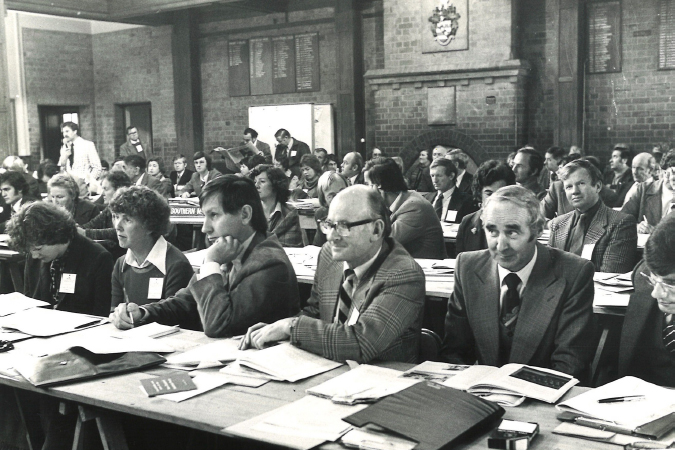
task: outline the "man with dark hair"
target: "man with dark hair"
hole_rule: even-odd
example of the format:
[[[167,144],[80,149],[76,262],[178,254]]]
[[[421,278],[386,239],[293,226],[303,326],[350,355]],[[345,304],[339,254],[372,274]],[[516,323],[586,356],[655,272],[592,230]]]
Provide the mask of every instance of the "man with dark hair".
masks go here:
[[[540,201],[545,197],[546,191],[539,183],[539,176],[544,167],[544,159],[541,154],[531,147],[524,147],[518,150],[513,161],[512,169],[514,172],[517,184],[526,188],[533,192]]]
[[[470,161],[469,156],[460,149],[457,148],[450,151],[445,157],[451,161],[457,167],[456,185],[459,191],[471,195],[471,190],[473,182],[473,175],[467,172],[467,168]]]
[[[380,158],[373,163],[371,168],[365,172],[366,184],[377,189],[390,211],[390,219],[392,223],[392,237],[405,247],[405,248],[414,258],[443,259],[447,257],[442,228],[433,206],[423,197],[419,193],[408,190],[399,166],[390,158]]]
[[[363,186],[352,186],[338,193],[330,204],[328,216],[320,225],[328,240],[320,252],[310,299],[307,306],[298,317],[284,319],[263,327],[257,326],[250,328],[242,342],[242,348],[250,346],[261,348],[268,343],[289,339],[292,345],[336,361],[353,360],[364,364],[372,360],[417,362],[424,301],[424,272],[403,247],[389,236],[390,226],[387,207],[375,191]]]
[[[217,170],[212,168],[212,162],[211,157],[202,152],[196,152],[193,156],[194,164],[196,172],[192,174],[190,180],[180,192],[180,197],[186,198],[191,197],[200,197],[202,190],[207,183],[223,175]]]
[[[624,320],[620,341],[618,371],[619,376],[635,376],[649,382],[664,386],[675,387],[675,240],[675,215],[671,214],[660,222],[652,232],[646,244],[644,254],[645,259],[634,269],[632,279],[635,291],[631,296]]]
[[[554,146],[547,149],[545,155],[544,168],[541,173],[539,180],[540,185],[547,190],[551,183],[557,180],[557,173],[559,164],[562,158],[567,155],[567,152],[562,148]]]
[[[152,148],[149,145],[142,143],[139,137],[138,129],[134,126],[130,126],[126,128],[127,134],[127,141],[119,147],[119,155],[123,157],[131,155],[137,155],[146,160],[153,156]]]
[[[637,187],[627,199],[621,210],[623,212],[632,215],[638,222],[638,233],[651,233],[656,225],[668,214],[674,209],[673,194],[675,190],[675,150],[672,150],[662,157],[662,163],[663,175],[661,179],[649,182],[639,183]]]
[[[633,175],[630,169],[632,164],[632,153],[627,144],[616,144],[612,152],[609,162],[611,170],[605,174],[604,184],[617,194],[616,203],[606,205],[612,207],[622,207],[627,193],[634,183]]]
[[[264,157],[267,163],[272,163],[272,157],[270,147],[267,143],[258,140],[258,135],[257,131],[251,128],[246,128],[243,133],[243,143],[247,148],[242,152],[244,156],[260,155]]]
[[[440,158],[432,162],[430,168],[430,173],[433,185],[437,192],[424,193],[422,196],[432,203],[438,219],[443,222],[460,223],[466,215],[476,211],[472,197],[460,190],[456,184],[457,169],[450,159]]]
[[[419,154],[418,159],[410,167],[406,173],[405,176],[408,188],[414,191],[421,192],[433,192],[434,189],[430,174],[430,165],[432,160],[430,151],[426,150],[422,150]]]
[[[544,221],[539,202],[531,191],[520,186],[508,186],[500,189],[487,199],[482,215],[488,246],[487,250],[459,253],[456,262],[454,290],[449,302],[445,323],[445,337],[441,354],[442,359],[450,363],[501,366],[508,363],[521,363],[560,371],[576,377],[585,373],[595,349],[593,334],[593,265],[575,255],[537,243],[543,229]]]
[[[146,173],[145,169],[146,167],[146,160],[137,154],[132,154],[124,157],[124,162],[126,166],[125,172],[131,180],[133,185],[145,186],[158,192],[162,189],[160,181]]]
[[[317,148],[314,150],[314,154],[321,164],[322,168],[322,172],[326,170],[326,166],[327,158],[328,153],[326,149],[322,148]]]
[[[363,173],[364,161],[362,155],[357,152],[349,152],[344,157],[341,166],[341,174],[349,181],[350,185],[364,184],[364,177]]]
[[[260,322],[270,322],[296,314],[299,309],[299,296],[296,276],[290,261],[275,235],[267,233],[267,223],[256,187],[252,180],[232,175],[225,175],[214,180],[205,186],[200,196],[200,204],[205,216],[203,230],[211,244],[206,253],[198,275],[193,276],[187,287],[178,291],[173,297],[140,307],[136,304],[120,305],[111,316],[113,323],[120,329],[132,328],[133,324],[156,322],[201,330],[209,337],[227,337],[244,333],[249,327]]]
[[[587,160],[580,159],[567,164],[559,173],[568,201],[574,207],[573,211],[553,219],[548,226],[551,231],[549,242],[550,246],[573,253],[594,263],[596,271],[601,272],[626,273],[632,269],[636,261],[637,239],[636,220],[631,216],[606,207],[600,198],[602,183],[602,173]]]
[[[277,144],[274,155],[274,162],[279,161],[288,157],[288,166],[287,170],[289,170],[300,179],[302,175],[300,165],[300,161],[303,155],[311,153],[309,146],[307,144],[292,137],[288,131],[284,129],[279,129],[275,134],[275,139],[277,140]]]
[[[64,139],[64,144],[61,149],[58,165],[65,171],[82,179],[88,184],[93,179],[97,178],[101,168],[99,156],[93,142],[86,140],[79,136],[79,129],[78,125],[72,122],[65,122],[62,126],[62,132]]]

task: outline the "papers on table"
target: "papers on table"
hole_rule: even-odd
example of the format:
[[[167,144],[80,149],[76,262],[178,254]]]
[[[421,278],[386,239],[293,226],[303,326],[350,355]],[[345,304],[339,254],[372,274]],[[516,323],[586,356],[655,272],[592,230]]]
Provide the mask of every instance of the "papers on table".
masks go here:
[[[347,404],[365,403],[374,401],[407,388],[422,380],[411,378],[401,378],[402,372],[395,370],[363,364],[345,373],[307,390],[308,394],[332,400],[334,403]]]
[[[80,347],[85,349],[92,353],[99,354],[110,354],[136,352],[145,352],[168,353],[174,352],[174,349],[164,341],[154,339],[140,336],[133,339],[121,339],[97,332],[91,332],[87,330],[81,333],[70,334],[47,340],[39,339],[33,339],[22,346],[22,352],[37,357],[41,357],[63,352],[69,349]]]
[[[80,314],[57,310],[38,308],[27,309],[0,319],[0,326],[4,328],[14,329],[32,336],[45,337],[76,331],[91,326],[105,323],[107,319],[99,317]]]
[[[456,375],[462,371],[471,367],[468,365],[460,365],[444,363],[432,361],[426,361],[406,371],[401,376],[406,377],[428,380],[440,383]]]
[[[606,273],[597,272],[594,276],[595,285],[598,290],[602,290],[612,292],[614,293],[629,292],[633,290],[633,285],[631,279],[631,273],[624,274]]]
[[[651,234],[648,234],[638,233],[638,237],[637,244],[638,248],[644,248],[648,239],[650,235]]]
[[[455,260],[453,259],[438,260],[432,259],[425,259],[419,258],[415,260],[420,266],[423,270],[428,279],[429,276],[440,276],[443,278],[451,278],[451,276],[454,272],[455,264]]]
[[[180,354],[168,357],[167,362],[163,365],[173,368],[184,370],[192,370],[200,368],[215,367],[219,367],[228,362],[234,361],[241,355],[257,352],[254,350],[241,351],[237,349],[241,340],[235,339],[223,339],[207,344],[199,346]]]
[[[30,338],[32,336],[17,331],[0,329],[0,341],[4,341],[15,342],[26,339]]]
[[[157,396],[159,398],[176,402],[181,402],[209,391],[228,383],[229,380],[224,376],[220,376],[217,374],[200,374],[192,379],[197,388],[196,389],[168,394]]]
[[[313,278],[315,273],[318,260],[318,257],[321,247],[310,245],[302,248],[284,248],[292,264],[297,277]]]
[[[332,361],[297,348],[288,343],[281,344],[255,352],[242,354],[238,359],[239,364],[274,376],[283,380],[294,382],[331,370],[343,364],[341,363]]]
[[[242,378],[248,378],[252,379],[265,381],[265,382],[273,380],[274,381],[285,381],[282,379],[269,374],[265,373],[246,367],[242,366],[236,361],[235,361],[220,369],[219,372],[231,376]]]
[[[37,307],[49,306],[49,303],[43,301],[30,298],[18,292],[6,294],[0,295],[0,317],[6,316],[21,311]]]
[[[384,432],[373,427],[366,426],[361,428],[355,428],[348,432],[341,438],[341,442],[347,446],[361,449],[376,450],[413,450],[418,444],[417,442],[400,437],[390,433]]]
[[[158,338],[170,335],[180,331],[179,325],[169,326],[160,324],[153,322],[148,324],[133,328],[117,334],[113,335],[113,337],[120,338],[135,338],[139,337],[154,338]]]

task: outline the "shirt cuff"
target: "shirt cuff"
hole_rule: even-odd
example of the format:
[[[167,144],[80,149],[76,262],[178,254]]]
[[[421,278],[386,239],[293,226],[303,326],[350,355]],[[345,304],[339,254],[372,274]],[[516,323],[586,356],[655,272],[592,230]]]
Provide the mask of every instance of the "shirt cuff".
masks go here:
[[[149,316],[149,312],[148,311],[145,307],[141,306],[139,308],[142,314],[142,316],[140,320],[141,323],[143,323],[147,320]]]
[[[211,275],[216,274],[220,274],[220,264],[213,262],[209,262],[201,265],[200,270],[198,277],[199,280]]]

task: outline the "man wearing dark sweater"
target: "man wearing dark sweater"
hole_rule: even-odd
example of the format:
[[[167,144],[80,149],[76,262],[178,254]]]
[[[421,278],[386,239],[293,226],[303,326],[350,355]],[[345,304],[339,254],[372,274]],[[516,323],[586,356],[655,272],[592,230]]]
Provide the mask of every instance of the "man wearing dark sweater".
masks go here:
[[[207,251],[199,275],[193,276],[188,285],[169,298],[139,307],[136,303],[120,304],[111,315],[111,320],[119,329],[127,329],[137,325],[154,321],[165,324],[178,324],[183,327],[203,330],[208,337],[225,337],[245,333],[249,327],[260,322],[271,322],[295,315],[299,309],[299,298],[297,280],[291,263],[275,235],[267,233],[267,223],[258,193],[252,180],[231,175],[227,175],[208,182],[200,196],[200,204],[206,218],[202,230],[212,244]]]

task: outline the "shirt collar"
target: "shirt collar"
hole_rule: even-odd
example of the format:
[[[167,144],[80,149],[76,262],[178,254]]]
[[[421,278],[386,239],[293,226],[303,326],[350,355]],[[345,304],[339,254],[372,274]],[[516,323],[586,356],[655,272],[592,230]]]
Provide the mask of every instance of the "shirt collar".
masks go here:
[[[203,178],[200,174],[199,177],[200,175],[200,180],[203,181],[207,181],[209,176],[210,171],[207,171],[205,176]]]
[[[135,182],[135,185],[139,186],[142,185],[143,178],[145,174],[146,173],[141,173],[139,177]]]
[[[392,213],[396,211],[400,206],[403,201],[402,196],[403,198],[403,191],[399,193],[399,194],[389,208]]]
[[[519,277],[521,281],[521,287],[518,291],[522,293],[522,291],[525,287],[528,281],[533,269],[537,259],[538,251],[537,247],[535,245],[535,251],[533,256],[529,263],[525,265],[522,269],[517,272],[515,272]],[[500,286],[503,284],[504,279],[508,274],[512,272],[502,266],[498,265],[498,271]]]
[[[360,280],[367,272],[373,264],[379,255],[382,250],[382,245],[373,257],[364,263],[357,267],[352,269],[354,272],[356,280]],[[350,269],[349,264],[345,261],[343,264],[343,271]],[[353,286],[357,286],[357,282],[355,282]]]
[[[444,200],[450,198],[454,192],[454,191],[456,188],[456,186],[452,186],[447,190],[442,192],[443,196],[444,196]]]
[[[17,213],[20,209],[23,203],[23,198],[17,201],[11,206],[15,213]]]
[[[456,185],[458,186],[461,182],[466,172],[466,170],[462,170],[460,174],[459,172],[456,178]]]
[[[276,202],[274,210],[271,213],[269,217],[271,219],[277,212],[281,213],[282,211],[281,204],[278,202]]]
[[[139,265],[136,261],[130,248],[127,251],[125,257],[125,263],[132,267],[141,268],[147,267],[151,264],[155,266],[164,275],[166,275],[166,259],[168,247],[167,242],[162,235],[155,243],[153,247],[143,263]]]
[[[257,232],[253,232],[250,237],[245,240],[242,244],[239,252],[236,257],[232,262],[234,263],[232,264],[237,264],[241,265],[242,258],[243,256],[246,252]]]

